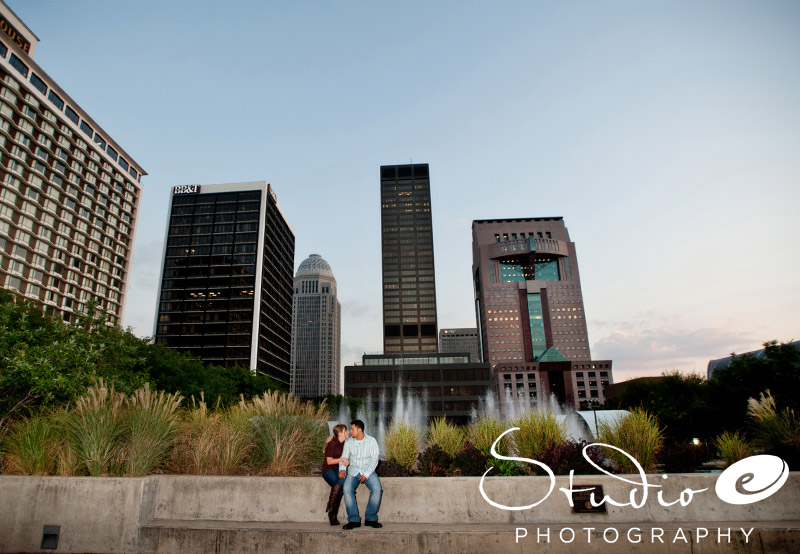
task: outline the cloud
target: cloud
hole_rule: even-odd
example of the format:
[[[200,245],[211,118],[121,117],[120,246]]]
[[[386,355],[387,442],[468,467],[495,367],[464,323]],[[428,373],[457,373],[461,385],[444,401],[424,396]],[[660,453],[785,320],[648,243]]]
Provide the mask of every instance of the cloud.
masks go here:
[[[683,372],[705,372],[709,360],[724,357],[734,351],[745,351],[757,349],[763,339],[750,332],[736,332],[720,327],[691,328],[682,326],[664,326],[632,330],[635,326],[628,327],[628,331],[619,329],[612,331],[595,342],[592,347],[593,359],[612,359],[616,382],[638,375],[657,375],[665,371],[676,370]]]

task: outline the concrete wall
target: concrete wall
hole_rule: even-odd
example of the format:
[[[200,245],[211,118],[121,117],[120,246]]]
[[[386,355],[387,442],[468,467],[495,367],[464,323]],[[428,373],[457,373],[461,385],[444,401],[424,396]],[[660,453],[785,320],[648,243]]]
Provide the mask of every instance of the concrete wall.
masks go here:
[[[61,525],[60,552],[138,552],[140,527],[156,520],[209,520],[227,522],[307,522],[327,525],[324,509],[329,489],[320,477],[250,477],[150,476],[142,478],[77,478],[0,476],[0,552],[39,551],[43,525]],[[560,476],[550,496],[536,508],[508,512],[487,504],[478,491],[479,478],[383,478],[384,495],[379,517],[383,523],[468,524],[538,524],[557,523],[576,526],[589,524],[735,522],[800,522],[800,473],[794,472],[779,492],[761,502],[743,506],[728,505],[715,496],[714,487],[718,474],[672,474],[665,481],[658,476],[649,476],[651,484],[661,484],[665,501],[676,501],[683,489],[709,489],[696,495],[689,506],[661,507],[653,490],[643,508],[608,506],[608,514],[573,514],[566,497],[558,488],[569,486],[568,478]],[[551,487],[548,477],[502,477],[486,479],[485,490],[490,499],[505,505],[520,506],[536,503]],[[606,495],[619,502],[628,502],[633,486],[609,476],[578,476],[574,485],[601,484]],[[368,495],[365,485],[356,491],[362,518]]]

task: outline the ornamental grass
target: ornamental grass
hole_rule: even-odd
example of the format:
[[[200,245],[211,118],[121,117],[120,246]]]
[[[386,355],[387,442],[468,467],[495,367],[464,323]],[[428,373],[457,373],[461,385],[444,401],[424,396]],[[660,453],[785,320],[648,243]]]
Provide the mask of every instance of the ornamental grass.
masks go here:
[[[726,431],[714,439],[713,444],[720,458],[729,466],[740,460],[753,455],[753,450],[752,446],[739,431],[731,432]]]
[[[463,449],[466,443],[466,435],[463,429],[450,422],[444,416],[433,420],[428,429],[428,436],[427,447],[437,446],[444,452],[450,456],[454,456]]]
[[[539,459],[545,451],[553,450],[566,440],[566,430],[554,415],[548,412],[533,411],[524,414],[512,423],[512,426],[520,428],[513,432],[513,438],[514,450],[518,456],[533,459]]]
[[[210,413],[202,395],[199,403],[192,397],[191,404],[178,431],[172,456],[171,470],[178,473],[209,475],[234,475],[245,471],[248,457],[254,445],[251,437],[239,418],[231,416],[230,410],[226,412],[220,410]]]
[[[54,450],[58,436],[58,432],[51,418],[43,415],[38,415],[21,421],[13,427],[4,441],[5,459],[6,470],[11,473],[18,473],[30,475],[37,474],[50,474],[55,470],[54,457]]]
[[[88,388],[87,393],[76,401],[75,409],[67,413],[63,419],[66,442],[79,460],[79,466],[92,476],[120,474],[122,462],[121,441],[125,428],[123,409],[125,396],[115,391],[113,384],[106,386],[104,380],[100,379]]]
[[[179,395],[150,390],[148,383],[128,397],[125,424],[125,446],[124,459],[128,475],[137,476],[150,474],[165,460],[177,434],[180,422],[177,411],[183,398]]]
[[[792,409],[786,408],[782,410],[777,409],[774,399],[769,390],[760,394],[760,399],[750,398],[748,402],[748,414],[753,422],[755,443],[766,451],[774,453],[782,453],[788,449],[795,450],[800,450],[800,419]]]
[[[413,426],[398,422],[392,424],[384,439],[384,444],[387,460],[401,465],[409,469],[415,469],[419,450],[419,438],[417,429]]]
[[[655,416],[640,408],[635,408],[631,412],[612,423],[601,423],[599,431],[600,442],[614,446],[620,449],[637,460],[645,472],[652,472],[656,470],[657,454],[663,445],[664,437],[663,430]],[[630,459],[617,450],[607,448],[604,453],[606,457],[614,461],[623,473],[634,473],[638,471]]]
[[[499,436],[506,430],[502,422],[495,418],[488,416],[482,416],[470,424],[467,430],[467,441],[484,454],[489,454],[492,446]],[[509,455],[511,452],[511,441],[507,434],[499,444],[497,450],[501,455]]]

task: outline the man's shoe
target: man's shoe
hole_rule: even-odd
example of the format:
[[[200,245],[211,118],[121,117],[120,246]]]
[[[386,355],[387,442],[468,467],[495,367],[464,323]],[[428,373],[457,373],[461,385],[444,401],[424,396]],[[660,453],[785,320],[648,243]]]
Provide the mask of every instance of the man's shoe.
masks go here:
[[[382,524],[377,521],[373,521],[365,520],[364,524],[367,526],[375,528],[382,528]]]
[[[341,528],[345,530],[350,530],[352,529],[361,527],[361,523],[359,522],[349,522]]]

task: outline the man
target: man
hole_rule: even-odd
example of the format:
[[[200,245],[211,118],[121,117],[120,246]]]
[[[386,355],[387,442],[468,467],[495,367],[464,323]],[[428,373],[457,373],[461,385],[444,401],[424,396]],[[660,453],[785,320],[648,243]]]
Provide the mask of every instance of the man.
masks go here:
[[[375,471],[378,464],[379,454],[379,449],[376,439],[364,434],[364,423],[360,420],[354,420],[351,424],[351,437],[345,441],[341,457],[349,460],[349,466],[339,464],[339,477],[345,479],[343,488],[348,522],[342,529],[350,530],[361,526],[361,522],[359,510],[356,500],[355,490],[361,483],[365,483],[370,492],[369,500],[366,508],[364,525],[379,529],[383,526],[377,521],[382,493],[381,483]]]

